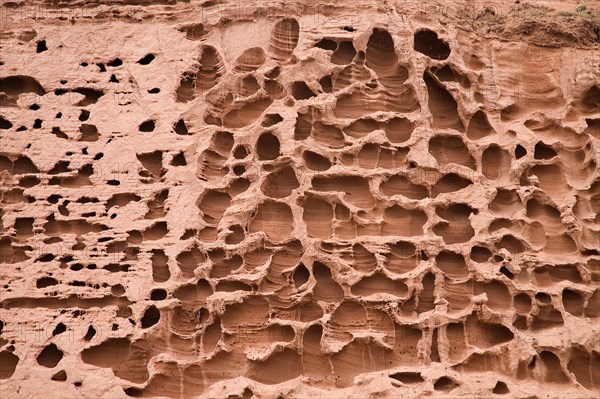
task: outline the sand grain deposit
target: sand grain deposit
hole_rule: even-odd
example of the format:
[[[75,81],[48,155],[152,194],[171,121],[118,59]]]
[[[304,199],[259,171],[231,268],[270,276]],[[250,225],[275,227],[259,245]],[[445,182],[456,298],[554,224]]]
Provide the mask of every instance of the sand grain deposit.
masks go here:
[[[241,1],[217,0],[13,0],[0,2],[0,398],[258,398],[598,398],[600,391],[600,6],[569,1],[509,2],[342,0]]]

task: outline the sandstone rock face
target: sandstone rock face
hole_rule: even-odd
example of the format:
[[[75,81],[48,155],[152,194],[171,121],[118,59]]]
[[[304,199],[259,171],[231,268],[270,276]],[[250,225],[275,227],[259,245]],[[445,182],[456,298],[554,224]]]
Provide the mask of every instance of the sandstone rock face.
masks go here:
[[[0,396],[4,398],[122,398],[483,397],[597,398],[600,393],[600,61],[597,10],[583,9],[568,17],[556,13],[576,10],[574,2],[472,4],[388,1],[336,2],[125,1],[75,2],[3,1],[0,66],[0,262]]]

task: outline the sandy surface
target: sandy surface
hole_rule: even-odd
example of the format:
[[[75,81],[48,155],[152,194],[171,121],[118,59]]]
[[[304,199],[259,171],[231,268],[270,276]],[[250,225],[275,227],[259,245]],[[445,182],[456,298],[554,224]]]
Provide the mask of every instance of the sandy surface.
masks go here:
[[[573,1],[518,2],[298,1],[13,1],[0,2],[0,397],[5,398],[458,398],[597,398],[600,394],[600,7],[592,2],[583,8]]]

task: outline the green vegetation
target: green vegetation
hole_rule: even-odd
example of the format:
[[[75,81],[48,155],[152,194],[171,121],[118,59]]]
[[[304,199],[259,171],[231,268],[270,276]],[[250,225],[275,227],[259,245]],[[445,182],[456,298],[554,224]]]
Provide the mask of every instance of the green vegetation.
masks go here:
[[[590,8],[585,4],[581,3],[581,4],[577,5],[574,12],[568,11],[561,11],[557,13],[558,16],[565,17],[579,17],[596,21],[600,21],[600,9],[594,10]]]
[[[485,34],[492,32],[502,34],[507,34],[507,29],[514,33],[518,31],[527,36],[537,29],[541,32],[540,35],[550,38],[554,38],[560,42],[564,41],[565,36],[585,41],[591,40],[600,43],[600,7],[594,7],[581,3],[569,10],[557,11],[544,5],[534,4],[521,0],[521,2],[503,8],[501,7],[483,6],[471,3],[467,3],[455,9],[455,18],[461,21],[462,25],[478,33]],[[564,37],[559,37],[562,31]],[[564,17],[568,21],[561,21]],[[543,42],[540,38],[534,39]]]

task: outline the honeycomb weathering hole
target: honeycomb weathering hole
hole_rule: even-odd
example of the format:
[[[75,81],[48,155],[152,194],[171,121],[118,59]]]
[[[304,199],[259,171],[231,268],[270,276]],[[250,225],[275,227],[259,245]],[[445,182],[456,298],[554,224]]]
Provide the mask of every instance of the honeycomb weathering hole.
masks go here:
[[[364,2],[251,2],[242,7],[227,0],[196,2],[138,0],[131,2],[83,0],[86,16],[66,22],[63,13],[45,13],[43,18],[11,18],[15,3],[6,3],[8,22],[1,27],[0,109],[0,396],[10,398],[138,397],[153,398],[453,397],[534,397],[597,398],[600,391],[598,328],[600,313],[600,158],[600,85],[597,69],[597,5],[569,1],[465,6],[453,0],[444,9]],[[73,4],[57,2],[61,11],[74,11]]]
[[[414,34],[414,49],[419,52],[424,54],[433,59],[438,60],[444,60],[448,58],[451,52],[450,47],[445,41],[439,38],[437,33],[430,30],[420,30]]]

